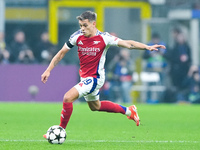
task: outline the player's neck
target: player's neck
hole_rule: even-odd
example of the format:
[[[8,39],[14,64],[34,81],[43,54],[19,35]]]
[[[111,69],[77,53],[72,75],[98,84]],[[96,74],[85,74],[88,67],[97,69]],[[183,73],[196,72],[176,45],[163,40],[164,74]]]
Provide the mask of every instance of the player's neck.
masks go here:
[[[97,28],[95,28],[92,32],[88,37],[88,38],[93,37],[95,36],[97,32]]]

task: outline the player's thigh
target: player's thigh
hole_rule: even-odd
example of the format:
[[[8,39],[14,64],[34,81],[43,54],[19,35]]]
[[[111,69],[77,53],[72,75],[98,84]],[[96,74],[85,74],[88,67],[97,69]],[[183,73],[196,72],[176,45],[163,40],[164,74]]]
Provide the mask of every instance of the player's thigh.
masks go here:
[[[89,93],[87,93],[84,97],[87,102],[92,101],[96,101],[100,99],[100,95],[99,97],[100,91],[99,90],[103,85],[105,80],[103,79],[97,78],[99,79],[93,78],[94,80],[93,84]]]
[[[98,80],[96,78],[90,77],[86,77],[88,78],[82,78],[80,82],[76,85],[74,86],[77,90],[79,93],[79,98],[80,98],[87,95],[92,93],[97,89],[98,85]]]
[[[101,105],[100,101],[98,100],[94,101],[87,101],[87,102],[89,106],[92,111],[96,111],[100,109]]]
[[[68,92],[65,93],[63,100],[65,102],[72,102],[76,100],[77,98],[78,100],[79,94],[79,93],[75,87],[71,88]]]

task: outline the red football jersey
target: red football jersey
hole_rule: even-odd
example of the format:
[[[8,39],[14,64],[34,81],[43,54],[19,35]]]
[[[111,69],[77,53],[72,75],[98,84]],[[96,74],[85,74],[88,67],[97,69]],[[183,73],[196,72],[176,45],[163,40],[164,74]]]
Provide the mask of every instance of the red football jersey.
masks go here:
[[[120,39],[114,36],[113,36],[106,32],[100,32],[98,29],[96,35],[92,37],[88,37],[84,36],[81,32],[81,30],[78,30],[78,31],[71,35],[70,39],[69,40],[66,44],[67,48],[71,48],[75,45],[79,46],[78,47],[78,54],[80,62],[80,68],[79,72],[80,76],[84,78],[89,77],[100,78],[100,76],[105,76],[104,68],[105,60],[106,53],[110,45],[111,46],[117,46],[119,40]]]

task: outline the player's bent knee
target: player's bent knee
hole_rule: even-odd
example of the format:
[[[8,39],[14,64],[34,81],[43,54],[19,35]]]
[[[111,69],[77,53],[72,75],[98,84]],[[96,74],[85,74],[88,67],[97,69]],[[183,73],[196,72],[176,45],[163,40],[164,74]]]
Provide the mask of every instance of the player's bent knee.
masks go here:
[[[97,106],[93,107],[95,106],[89,106],[91,111],[98,111],[100,108]]]
[[[70,97],[72,96],[67,96],[69,95],[65,94],[63,100],[63,102],[68,103],[75,101]]]
[[[90,108],[91,111],[99,111],[95,108]]]
[[[88,105],[92,112],[93,111],[98,111],[100,109],[101,105],[99,101],[99,100],[95,101],[88,101]]]
[[[79,96],[79,94],[77,90],[73,87],[74,88],[70,89],[67,93],[66,92],[63,98],[63,102],[68,102],[66,103],[74,102]]]
[[[98,109],[94,108],[90,108],[91,111],[98,111]]]

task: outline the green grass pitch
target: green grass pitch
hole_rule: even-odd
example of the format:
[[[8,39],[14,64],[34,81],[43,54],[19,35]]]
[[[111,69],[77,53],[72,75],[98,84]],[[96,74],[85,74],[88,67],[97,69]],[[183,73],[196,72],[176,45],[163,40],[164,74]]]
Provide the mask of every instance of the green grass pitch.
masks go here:
[[[139,104],[137,105],[139,114],[141,121],[141,126],[137,127],[134,121],[129,120],[124,116],[120,114],[116,114],[101,112],[91,112],[86,103],[75,103],[72,116],[66,130],[67,134],[67,140],[61,145],[54,145],[47,142],[42,136],[50,126],[59,124],[60,114],[62,107],[62,103],[2,103],[0,105],[0,150],[200,150],[200,105],[191,105],[165,104],[151,105]]]

